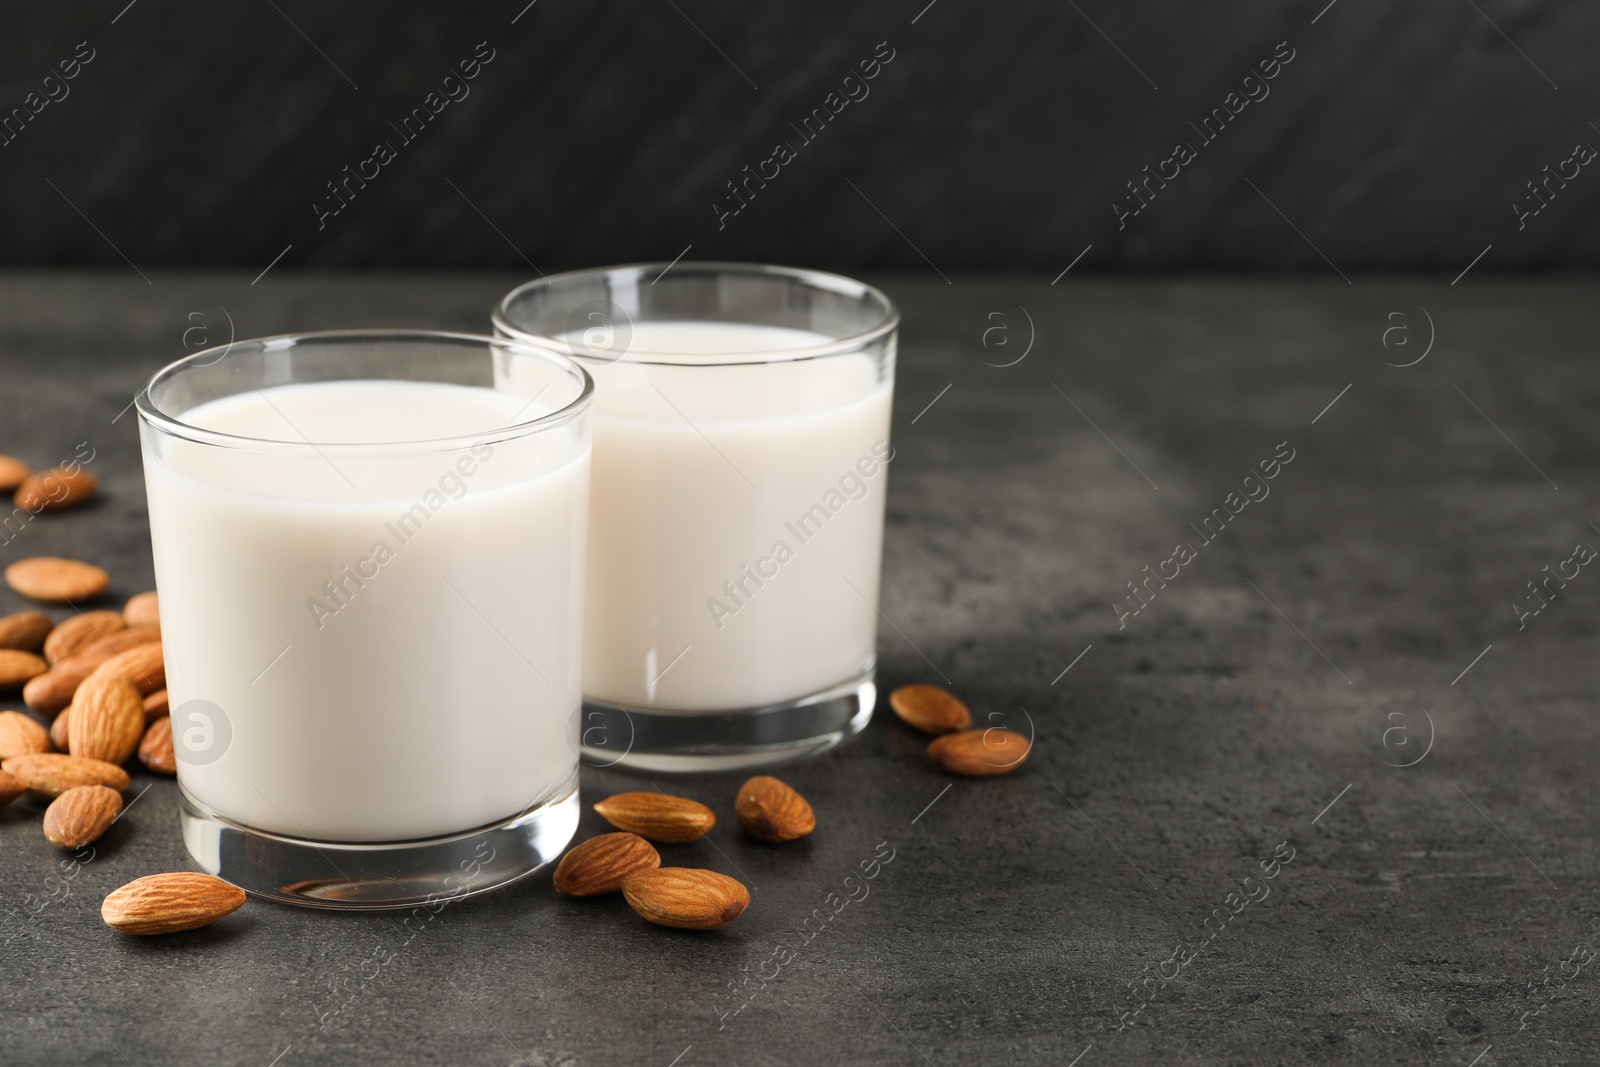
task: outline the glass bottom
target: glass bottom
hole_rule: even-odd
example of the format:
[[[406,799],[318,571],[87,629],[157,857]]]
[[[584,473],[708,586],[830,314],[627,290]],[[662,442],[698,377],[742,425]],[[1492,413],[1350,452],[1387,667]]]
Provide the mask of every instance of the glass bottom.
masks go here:
[[[774,765],[821,754],[863,730],[871,718],[877,697],[872,664],[855,677],[815,694],[774,705],[704,713],[659,711],[594,700],[585,700],[581,752],[586,764],[649,773],[682,774],[737,771]]]
[[[312,907],[357,910],[398,909],[424,904],[436,906],[500,887],[525,877],[558,857],[575,832],[580,812],[577,769],[549,800],[500,823],[438,838],[372,844],[326,843],[268,833],[238,825],[208,810],[181,788],[181,826],[186,847],[201,868],[256,896]]]

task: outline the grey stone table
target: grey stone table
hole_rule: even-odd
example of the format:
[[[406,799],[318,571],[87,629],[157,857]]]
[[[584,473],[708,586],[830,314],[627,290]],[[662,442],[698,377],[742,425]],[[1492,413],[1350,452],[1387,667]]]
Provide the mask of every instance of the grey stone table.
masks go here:
[[[567,901],[543,877],[405,922],[395,914],[325,914],[255,902],[207,930],[150,941],[115,936],[97,917],[103,895],[136,875],[190,867],[176,831],[176,784],[136,774],[133,805],[87,863],[64,869],[25,800],[0,812],[0,1061],[9,1064],[835,1064],[1556,1064],[1600,1059],[1595,761],[1600,742],[1596,612],[1600,585],[1574,546],[1599,543],[1600,300],[1593,280],[1124,281],[879,278],[905,309],[880,632],[880,683],[946,682],[984,718],[1036,732],[1033,757],[1009,778],[949,780],[886,709],[854,743],[783,773],[815,803],[820,829],[803,843],[778,849],[742,840],[730,813],[737,775],[679,783],[724,816],[706,842],[668,848],[668,863],[712,866],[749,881],[753,906],[722,932],[694,936],[646,926],[619,900]],[[0,549],[0,562],[43,552],[95,559],[113,571],[119,598],[152,584],[131,398],[138,381],[177,352],[174,315],[209,303],[225,308],[240,336],[372,324],[478,329],[512,277],[151,276],[124,274],[0,277],[0,449],[47,463],[90,441],[106,492],[90,509],[40,518]],[[586,803],[640,780],[586,770]],[[870,881],[844,879],[876,855],[891,856]]]

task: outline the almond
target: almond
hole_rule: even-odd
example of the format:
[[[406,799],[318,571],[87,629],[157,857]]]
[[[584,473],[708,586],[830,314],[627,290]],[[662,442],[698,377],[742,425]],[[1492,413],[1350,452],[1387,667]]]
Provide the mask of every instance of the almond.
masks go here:
[[[149,725],[138,748],[138,756],[142,764],[148,769],[154,772],[172,775],[178,773],[172,734],[172,723],[170,718],[159,718]]]
[[[23,688],[23,700],[27,707],[37,712],[52,715],[62,711],[70,704],[77,689],[101,662],[80,657],[70,657],[54,666],[48,671],[31,679]]]
[[[16,711],[0,711],[0,759],[50,751],[50,741],[46,729],[32,718]]]
[[[163,688],[146,696],[143,701],[143,706],[147,723],[170,715],[170,708],[167,688]]]
[[[0,454],[0,491],[7,492],[13,491],[25,481],[31,473],[31,469],[22,461],[13,456]]]
[[[135,687],[141,698],[164,688],[166,683],[162,642],[156,640],[131,647],[112,655],[99,664],[84,684],[99,676],[108,674],[123,678]],[[112,636],[122,640],[136,631],[148,631],[149,628],[140,626]]]
[[[996,728],[967,730],[938,737],[928,745],[928,754],[946,770],[955,774],[972,777],[993,776],[1008,773],[1020,765],[1028,755],[1031,747],[1029,739],[1017,732]]]
[[[145,721],[141,696],[132,684],[120,675],[98,670],[81,685],[73,700],[68,737],[71,755],[121,764],[134,754],[144,733]]]
[[[576,846],[565,855],[555,869],[553,879],[555,889],[564,895],[584,897],[613,893],[620,890],[625,879],[641,871],[660,867],[660,855],[650,843],[636,834],[619,832],[599,835]]]
[[[158,594],[153,590],[134,595],[125,605],[122,613],[128,625],[154,625],[159,627]]]
[[[0,649],[13,649],[28,652],[39,652],[51,631],[53,625],[49,617],[39,612],[27,611],[16,613],[0,618]]]
[[[0,769],[0,806],[7,804],[23,793],[27,791],[27,786],[21,779],[7,771]]]
[[[78,466],[71,470],[59,467],[31,474],[16,489],[15,504],[35,514],[68,508],[85,502],[94,496],[99,484],[94,475]]]
[[[16,592],[36,600],[53,603],[67,603],[100,595],[109,587],[109,575],[103,569],[80,561],[57,557],[32,557],[10,564],[4,571],[5,580]]]
[[[61,711],[52,723],[49,729],[49,738],[56,752],[69,753],[70,706]]]
[[[961,700],[939,687],[925,684],[912,684],[899,687],[890,694],[890,705],[898,718],[917,729],[930,734],[941,734],[969,728],[972,722],[971,712]]]
[[[652,841],[667,843],[684,843],[701,837],[715,825],[716,816],[707,806],[694,801],[661,793],[632,792],[614,795],[594,805],[594,810],[620,830],[635,833]]]
[[[44,815],[43,830],[50,843],[63,850],[74,851],[98,839],[111,825],[123,808],[120,792],[101,785],[84,785],[68,789],[50,803]]]
[[[687,868],[659,868],[635,873],[623,881],[622,892],[629,905],[645,919],[658,925],[689,929],[714,929],[731,922],[744,912],[750,901],[748,889],[736,879],[710,870]]]
[[[119,791],[127,789],[130,780],[128,774],[120,767],[98,760],[63,754],[46,753],[12,757],[0,762],[0,768],[19,778],[30,791],[42,797],[53,798],[70,788],[81,785],[105,785]]]
[[[69,657],[95,639],[116,631],[124,630],[128,625],[121,613],[109,610],[101,610],[78,614],[53,628],[43,643],[43,653],[48,662],[53,664]]]
[[[75,654],[54,664],[48,672],[30,681],[23,691],[24,701],[31,710],[53,715],[70,704],[77,689],[98,667],[125,651],[131,653],[151,645],[159,650],[159,631],[153,627],[135,626],[95,639]],[[120,662],[117,671],[130,679],[141,692],[154,691],[164,686],[164,666],[159,666],[160,651],[152,651],[129,656]]]
[[[109,927],[130,935],[157,935],[195,929],[228,915],[244,904],[246,898],[243,891],[223,880],[207,874],[180,872],[146,876],[124,885],[106,897],[102,906],[102,918]]]
[[[48,670],[48,665],[44,659],[32,653],[11,649],[0,649],[0,690],[15,689],[22,687],[27,682]]]
[[[740,824],[747,832],[759,840],[771,843],[783,843],[808,835],[815,829],[816,821],[812,807],[798,792],[777,778],[769,776],[755,776],[746,781],[737,795],[735,809]]]

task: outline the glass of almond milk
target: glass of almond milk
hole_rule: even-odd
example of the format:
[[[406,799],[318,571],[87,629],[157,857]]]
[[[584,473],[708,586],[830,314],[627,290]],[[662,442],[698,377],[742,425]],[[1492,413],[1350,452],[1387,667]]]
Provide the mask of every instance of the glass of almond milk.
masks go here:
[[[489,337],[410,331],[351,331],[266,338],[199,352],[154,374],[137,399],[186,846],[199,866],[255,894],[309,905],[351,908],[431,906],[513,881],[556,857],[575,830],[592,381],[582,368],[563,356]],[[521,392],[504,387],[513,359]]]
[[[596,379],[581,743],[587,761],[647,771],[690,772],[748,768],[821,752],[864,728],[875,704],[874,666],[898,310],[882,292],[854,280],[814,271],[748,264],[679,262],[598,269],[548,277],[513,290],[493,313],[497,333],[531,349],[575,359]],[[517,396],[531,392],[539,365],[513,355],[499,384]]]

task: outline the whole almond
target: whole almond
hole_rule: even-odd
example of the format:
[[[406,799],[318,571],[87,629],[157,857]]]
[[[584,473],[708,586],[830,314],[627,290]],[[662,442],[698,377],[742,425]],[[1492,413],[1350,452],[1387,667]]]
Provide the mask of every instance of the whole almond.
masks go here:
[[[78,505],[92,498],[97,491],[98,482],[94,475],[80,467],[70,470],[59,467],[31,474],[16,488],[15,505],[34,513],[54,511]]]
[[[11,649],[28,652],[40,652],[54,626],[48,616],[36,611],[23,611],[0,618],[0,649]]]
[[[939,734],[970,728],[972,721],[971,711],[960,699],[938,687],[925,684],[910,684],[898,688],[890,694],[890,706],[902,721],[926,733]]]
[[[163,688],[152,693],[144,698],[143,705],[147,723],[169,716],[170,708],[167,688]]]
[[[709,870],[688,868],[658,868],[633,874],[623,882],[622,891],[629,905],[645,919],[658,925],[689,929],[714,929],[731,922],[744,912],[750,901],[748,889],[736,879]]]
[[[98,610],[79,614],[62,622],[51,630],[43,645],[43,652],[46,659],[53,664],[71,656],[86,645],[98,638],[114,632],[126,629],[128,625],[121,613],[109,610]]]
[[[779,779],[769,776],[755,776],[746,781],[737,795],[735,809],[740,824],[747,832],[759,840],[771,843],[788,842],[810,834],[815,828],[816,822],[813,810],[803,796]]]
[[[195,929],[228,915],[244,904],[246,898],[243,891],[219,878],[199,873],[182,872],[144,876],[108,894],[102,905],[102,918],[109,927],[130,935],[156,935]]]
[[[21,779],[7,771],[0,769],[0,806],[7,804],[23,793],[27,791],[27,786]]]
[[[637,834],[652,841],[667,843],[684,843],[701,837],[715,825],[716,817],[710,808],[695,801],[659,793],[632,792],[614,795],[594,805],[594,810],[618,829]]]
[[[159,718],[149,725],[138,748],[138,756],[142,764],[148,769],[154,772],[172,775],[178,773],[172,734],[172,723],[170,718]]]
[[[164,665],[160,665],[159,630],[153,627],[135,626],[95,639],[75,654],[54,664],[48,672],[31,680],[23,691],[24,701],[30,709],[52,715],[70,704],[78,687],[99,667],[125,651],[131,653],[153,644],[155,650],[129,656],[120,662],[116,672],[130,679],[141,692],[152,691],[164,687]]]
[[[929,755],[946,770],[955,774],[971,777],[993,776],[1008,773],[1020,765],[1028,755],[1031,747],[1029,739],[1018,733],[1000,728],[968,730],[944,735],[931,742],[927,750]]]
[[[65,709],[71,703],[74,694],[81,684],[103,660],[95,660],[79,657],[70,657],[54,666],[48,671],[31,679],[23,688],[23,700],[27,707],[42,714],[53,715]]]
[[[141,698],[165,688],[166,682],[162,642],[157,640],[136,645],[111,655],[98,665],[84,684],[101,675],[114,675],[128,681],[139,693]],[[112,636],[121,640],[137,631],[147,631],[151,628],[140,626]]]
[[[649,842],[636,834],[619,832],[599,835],[580,844],[567,852],[555,869],[553,879],[555,889],[565,895],[587,897],[617,892],[628,877],[641,871],[660,867],[660,855]]]
[[[50,742],[47,730],[31,717],[13,710],[0,711],[0,759],[50,751]]]
[[[81,561],[57,557],[30,557],[11,564],[4,571],[5,580],[16,592],[36,600],[52,603],[68,603],[101,595],[110,585],[109,575],[103,569]]]
[[[20,486],[31,474],[31,470],[26,463],[13,456],[0,454],[0,492],[11,492]]]
[[[129,625],[154,625],[159,627],[158,594],[153,590],[134,595],[124,606],[123,615]]]
[[[50,741],[55,751],[65,753],[69,752],[70,748],[69,738],[71,710],[70,705],[58,714],[52,723],[48,731]]]
[[[0,763],[0,768],[19,778],[31,792],[42,797],[53,798],[70,788],[82,785],[104,785],[119,791],[126,790],[130,780],[126,770],[104,761],[64,754],[44,753],[9,758]]]
[[[119,792],[101,785],[85,785],[68,789],[50,803],[44,815],[43,831],[50,843],[63,850],[74,851],[98,839],[111,825],[122,810],[122,799]]]
[[[46,672],[48,665],[43,658],[32,653],[11,649],[0,649],[0,690],[8,690],[20,688],[33,678]]]
[[[134,754],[144,733],[145,721],[141,696],[132,684],[119,674],[97,671],[79,687],[73,701],[68,739],[71,755],[121,764]]]

